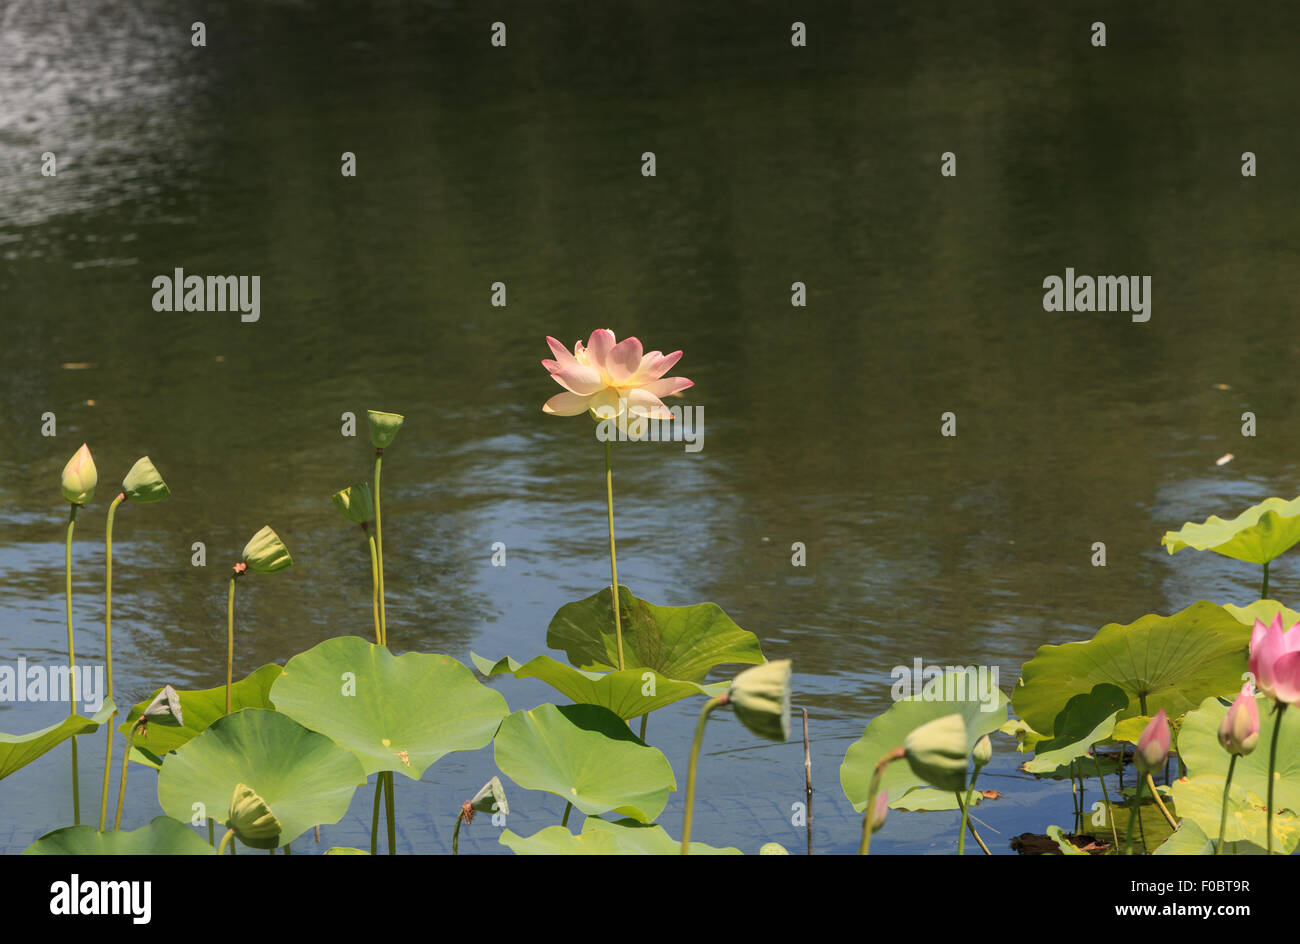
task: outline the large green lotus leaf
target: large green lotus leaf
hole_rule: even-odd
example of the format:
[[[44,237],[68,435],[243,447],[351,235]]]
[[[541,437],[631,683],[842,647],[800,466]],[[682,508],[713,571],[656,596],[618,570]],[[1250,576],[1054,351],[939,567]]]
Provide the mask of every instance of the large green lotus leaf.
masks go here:
[[[1266,624],[1270,623],[1276,614],[1282,613],[1284,628],[1290,628],[1300,621],[1300,613],[1290,609],[1275,600],[1261,600],[1244,607],[1238,607],[1231,604],[1225,604],[1224,609],[1245,625],[1253,628],[1255,621],[1260,620]]]
[[[663,810],[676,784],[671,765],[661,751],[643,744],[616,714],[599,706],[584,704],[560,707],[546,703],[534,709],[512,713],[502,722],[494,742],[494,755],[498,768],[521,787],[551,792],[590,816],[612,810],[642,822],[653,821]]]
[[[1093,746],[1111,736],[1119,713],[1128,706],[1128,698],[1121,689],[1108,683],[1099,683],[1089,692],[1072,696],[1055,720],[1053,727],[1055,734],[1052,738],[1038,742],[1035,749],[1035,757],[1022,766],[1025,771],[1032,774],[1048,774],[1060,767],[1087,755]]]
[[[61,828],[45,834],[24,851],[24,855],[215,855],[215,849],[188,826],[167,816],[158,816],[147,825],[131,831],[113,830],[101,832],[95,826],[85,825]]]
[[[1007,697],[999,690],[992,702],[993,710],[984,711],[982,702],[973,698],[944,696],[969,694],[965,687],[969,678],[965,672],[947,672],[925,685],[919,695],[898,701],[867,725],[861,738],[848,748],[840,770],[841,785],[847,797],[859,813],[864,809],[869,799],[870,784],[876,765],[884,755],[902,746],[907,735],[922,724],[953,713],[960,713],[965,720],[970,750],[980,737],[998,730],[1007,718]],[[902,797],[912,788],[928,785],[913,772],[907,762],[900,760],[887,766],[881,784],[891,797]]]
[[[144,734],[135,738],[132,759],[149,766],[160,767],[164,755],[179,748],[225,714],[225,685],[209,689],[177,692],[181,703],[182,726],[151,724]],[[270,689],[282,670],[281,666],[273,663],[261,667],[245,678],[234,682],[231,691],[231,712],[246,708],[274,708],[269,699]],[[125,722],[119,725],[118,731],[127,736],[137,720],[158,694],[161,687],[132,708]]]
[[[1207,697],[1240,689],[1242,673],[1246,670],[1250,630],[1217,604],[1200,601],[1168,617],[1151,613],[1130,624],[1107,624],[1089,641],[1039,647],[1035,657],[1023,666],[1021,682],[1011,696],[1014,709],[1034,730],[1053,734],[1051,726],[1070,698],[1104,682],[1120,687],[1128,697],[1128,707],[1119,713],[1120,719],[1140,714],[1155,715],[1162,707],[1170,718],[1177,718]]]
[[[1177,749],[1190,777],[1226,777],[1231,757],[1218,743],[1217,732],[1229,708],[1217,698],[1207,698],[1196,711],[1188,713],[1178,734]],[[1279,809],[1300,813],[1300,709],[1293,707],[1285,711],[1277,749],[1274,799]],[[1260,722],[1260,730],[1256,748],[1251,754],[1237,758],[1233,775],[1233,786],[1263,797],[1267,797],[1269,757],[1269,749],[1277,717],[1271,699],[1258,693],[1256,699]],[[1217,837],[1217,818],[1213,833]]]
[[[111,699],[106,697],[99,711],[91,718],[76,714],[70,715],[54,725],[23,735],[11,735],[0,732],[0,780],[29,764],[73,736],[95,731],[100,725],[108,721],[117,707]]]
[[[669,679],[702,683],[710,669],[722,664],[760,664],[765,662],[757,637],[734,623],[717,604],[705,603],[681,607],[657,606],[636,598],[624,585],[619,587],[625,668],[650,668]],[[618,649],[609,588],[592,596],[560,607],[548,627],[546,642],[550,648],[564,651],[571,664],[581,669],[603,671],[615,669],[618,664]]]
[[[673,839],[661,826],[643,824],[629,819],[611,823],[590,815],[586,820],[581,834],[576,836],[563,826],[550,826],[529,837],[521,837],[509,830],[504,830],[499,841],[513,850],[518,855],[680,855],[682,841]],[[689,844],[691,854],[716,855],[741,855],[741,850],[732,847],[719,848],[693,841]]]
[[[1178,532],[1166,532],[1161,542],[1171,555],[1186,546],[1200,550],[1208,549],[1228,557],[1256,564],[1264,564],[1274,559],[1300,541],[1300,497],[1289,501],[1274,497],[1253,506],[1230,521],[1212,516],[1202,523],[1187,522]]]
[[[577,703],[594,704],[607,708],[625,720],[646,714],[664,706],[694,695],[714,696],[729,689],[730,680],[705,685],[668,678],[652,669],[638,668],[603,673],[579,669],[543,655],[522,664],[507,656],[494,663],[471,652],[471,660],[484,676],[510,674],[517,678],[538,678]],[[642,694],[648,689],[654,691],[653,695]]]
[[[409,653],[395,657],[388,649],[355,636],[331,638],[290,659],[271,693],[276,708],[309,728],[326,735],[359,757],[367,775],[379,771],[396,771],[418,781],[428,767],[450,752],[481,749],[490,741],[509,709],[503,695],[481,684],[467,667],[444,655]]]
[[[158,775],[158,798],[165,812],[175,818],[189,820],[196,815],[195,803],[203,804],[201,814],[223,824],[230,819],[229,806],[237,784],[244,783],[264,799],[281,824],[280,845],[286,845],[315,825],[337,823],[346,812],[356,787],[365,782],[365,774],[357,757],[322,734],[313,732],[279,711],[247,708],[217,720],[168,759]]]
[[[1194,822],[1209,836],[1218,836],[1226,778],[1221,776],[1207,775],[1180,779],[1173,784],[1173,795],[1179,815]],[[1228,813],[1224,826],[1224,842],[1246,841],[1262,847],[1267,847],[1267,806],[1265,798],[1241,786],[1234,777],[1228,797]],[[1273,818],[1275,850],[1289,855],[1300,843],[1300,817],[1281,809]]]
[[[1214,855],[1214,844],[1196,823],[1188,819],[1183,819],[1178,827],[1163,844],[1153,851],[1152,855]]]
[[[959,810],[960,807],[955,793],[931,787],[912,788],[899,799],[891,799],[888,805],[892,809],[914,812],[933,812]],[[971,808],[979,805],[985,799],[978,788],[971,796]]]

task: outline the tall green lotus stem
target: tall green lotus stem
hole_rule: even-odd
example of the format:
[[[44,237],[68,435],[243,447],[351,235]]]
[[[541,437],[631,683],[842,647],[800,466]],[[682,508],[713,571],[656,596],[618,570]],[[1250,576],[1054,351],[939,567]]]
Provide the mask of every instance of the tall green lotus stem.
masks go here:
[[[963,857],[965,837],[969,823],[969,810],[973,797],[975,783],[982,766],[976,765],[967,789],[964,801],[960,791],[955,794],[962,814],[959,837],[958,855]]]
[[[709,700],[704,706],[700,713],[689,759],[688,776],[683,825],[681,854],[688,855],[692,824],[698,757],[706,724],[709,716],[713,711],[729,702],[729,693],[723,693]],[[612,503],[611,505],[611,524],[612,522]],[[614,610],[617,614],[617,603]],[[608,442],[606,443],[608,457]]]
[[[560,826],[567,827],[572,809],[572,803],[567,801]]]
[[[1145,778],[1147,785],[1151,792],[1156,805],[1163,816],[1172,829],[1178,829],[1178,823],[1163,802],[1161,798],[1151,775],[1148,773]]]
[[[367,526],[362,523],[362,529],[366,531],[371,563],[372,579],[372,606],[374,626],[377,645],[385,645],[381,629],[380,606],[380,583],[376,541],[374,535],[369,533]]]
[[[1220,829],[1215,851],[1216,856],[1222,854],[1222,850],[1228,812],[1230,789],[1238,755],[1234,752],[1231,757],[1223,795]],[[1271,801],[1270,803],[1270,814],[1271,812]]]
[[[886,768],[890,763],[902,759],[905,755],[904,748],[900,746],[883,756],[877,764],[870,784],[868,798],[864,812],[860,850],[860,855],[868,855],[871,837],[875,830],[872,820],[881,781]]]
[[[395,793],[394,772],[385,770],[384,774],[386,778],[385,801],[389,855],[395,854]]]
[[[377,588],[381,645],[387,645],[386,624],[386,604],[384,590],[384,579],[380,489],[383,448],[375,448],[374,487],[373,491],[375,535],[374,542],[375,564],[377,575]]]
[[[1108,794],[1099,760],[1094,752],[1093,758],[1104,799],[1107,812],[1107,816],[1110,823],[1113,840],[1113,848],[1118,849],[1119,844],[1116,825],[1112,807],[1109,799]]]
[[[129,733],[123,757],[116,811],[113,829],[116,830],[120,829],[129,764],[130,756],[138,726],[133,726]]]
[[[237,578],[246,571],[247,567],[245,563],[241,562],[234,565],[233,572],[229,582],[227,613],[228,618],[227,647],[227,673],[225,699],[225,714],[230,714],[232,705],[233,666],[234,650],[234,635],[233,626],[235,587]]]
[[[1275,775],[1277,747],[1283,719],[1283,714],[1287,706],[1286,702],[1277,702],[1274,718],[1274,729],[1270,744],[1266,823],[1267,833],[1267,854],[1272,856],[1274,843],[1273,824]]]
[[[1130,812],[1129,822],[1127,828],[1124,855],[1132,855],[1132,842],[1134,825],[1138,817],[1145,779],[1139,776],[1137,782],[1133,803]]]
[[[616,561],[613,496],[611,453],[612,444],[610,440],[605,441],[605,462],[608,522],[611,569],[611,596],[616,632],[618,664],[618,670],[625,668],[618,582]]]
[[[452,851],[453,855],[458,855],[458,840],[461,824],[466,818],[467,812],[472,815],[472,805],[466,802],[460,811],[455,826],[452,839]]]
[[[111,639],[112,571],[112,531],[116,509],[126,497],[124,492],[118,494],[111,503],[107,513],[105,539],[105,637],[106,659],[107,695],[110,702],[113,698],[113,677]],[[99,831],[105,830],[107,809],[107,795],[109,790],[114,728],[113,721],[117,714],[115,710],[106,725],[106,750],[101,797],[101,805],[99,821]]]
[[[228,845],[230,846],[231,854],[235,854],[234,850],[233,839],[235,833],[233,829],[228,829],[223,836],[217,851],[217,855],[223,855]]]
[[[378,855],[378,826],[380,817],[381,799],[385,782],[382,770],[377,776],[372,815],[371,846],[371,855]]]
[[[76,714],[76,672],[73,627],[71,560],[73,534],[78,505],[70,502],[70,513],[66,531],[65,554],[65,584],[70,700],[70,715]],[[72,787],[74,807],[74,825],[80,825],[78,755],[77,736],[73,735],[70,740],[72,760]]]
[[[1267,561],[1263,563],[1263,575],[1260,598],[1263,599],[1267,599],[1268,589],[1269,563]]]
[[[642,742],[645,741],[648,718],[648,713],[641,716],[640,732],[639,737]]]

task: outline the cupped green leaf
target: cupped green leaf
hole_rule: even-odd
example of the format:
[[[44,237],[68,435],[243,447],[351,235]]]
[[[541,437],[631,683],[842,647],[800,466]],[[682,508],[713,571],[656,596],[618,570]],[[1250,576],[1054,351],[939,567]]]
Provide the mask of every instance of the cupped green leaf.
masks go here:
[[[1104,682],[1120,687],[1128,698],[1128,707],[1119,713],[1120,720],[1139,714],[1155,715],[1162,707],[1171,720],[1200,704],[1204,697],[1238,691],[1246,665],[1250,631],[1222,607],[1202,600],[1170,616],[1149,614],[1130,624],[1106,624],[1090,641],[1040,647],[1034,658],[1023,666],[1021,681],[1011,696],[1015,712],[1037,731],[1052,734],[1052,724],[1070,699]]]
[[[685,698],[697,695],[712,697],[727,691],[731,683],[727,681],[705,684],[671,679],[651,669],[631,668],[622,671],[600,672],[582,670],[544,655],[536,657],[522,664],[507,656],[493,663],[471,652],[471,659],[480,672],[487,677],[506,674],[519,678],[539,678],[576,703],[592,704],[607,708],[625,720],[645,714]]]
[[[135,737],[132,759],[156,767],[160,766],[164,755],[179,748],[200,733],[225,714],[225,686],[204,690],[178,692],[184,725],[178,726],[150,723],[144,733]],[[269,694],[273,684],[282,672],[282,667],[274,663],[263,666],[233,685],[231,691],[232,712],[245,708],[273,709]],[[135,705],[117,730],[128,736],[140,717],[163,689],[159,689]]]
[[[186,824],[166,816],[157,816],[147,825],[131,831],[113,830],[102,832],[90,825],[66,827],[45,834],[24,851],[24,855],[215,855],[215,849]]]
[[[445,655],[409,653],[396,657],[387,649],[358,637],[333,637],[290,659],[270,695],[277,709],[311,729],[326,735],[359,757],[367,775],[379,771],[396,771],[418,781],[428,767],[448,753],[484,748],[509,710],[503,695],[482,685],[465,666]]]
[[[1185,819],[1193,821],[1209,836],[1218,836],[1226,778],[1215,775],[1184,777],[1173,784],[1172,791],[1178,814]],[[1262,847],[1267,846],[1267,806],[1265,797],[1242,785],[1234,776],[1228,795],[1228,813],[1224,826],[1224,843],[1246,841]],[[1272,818],[1276,849],[1283,854],[1291,854],[1300,842],[1300,817],[1282,808]]]
[[[712,668],[724,664],[760,664],[766,661],[756,636],[735,624],[715,603],[704,603],[680,607],[658,606],[636,598],[626,586],[619,586],[619,594],[625,668],[652,669],[669,679],[701,683]],[[618,649],[610,589],[606,588],[591,597],[561,606],[548,626],[547,646],[564,651],[571,664],[581,669],[607,671],[618,667]]]
[[[1198,709],[1187,714],[1177,735],[1177,750],[1191,778],[1211,777],[1226,778],[1231,757],[1218,742],[1218,729],[1230,707],[1217,698],[1207,698]],[[1274,799],[1278,809],[1300,813],[1300,708],[1291,707],[1284,713],[1277,748]],[[1258,745],[1252,753],[1238,758],[1233,771],[1233,787],[1266,798],[1268,789],[1269,753],[1277,718],[1272,701],[1262,694],[1256,694],[1260,725]],[[1212,834],[1217,836],[1217,818]]]
[[[1249,627],[1253,627],[1256,620],[1269,624],[1278,613],[1282,614],[1284,627],[1291,627],[1300,621],[1300,612],[1294,611],[1274,600],[1260,600],[1243,607],[1239,607],[1231,604],[1225,604],[1224,609],[1240,622]]]
[[[903,746],[908,735],[915,729],[931,721],[953,713],[960,713],[965,720],[970,751],[981,736],[998,730],[1006,720],[1008,699],[1000,690],[993,690],[988,701],[980,701],[975,681],[965,671],[948,672],[926,684],[920,693],[912,698],[899,700],[867,725],[861,738],[849,747],[840,769],[841,787],[857,812],[864,810],[869,798],[870,784],[876,765],[884,755]],[[903,797],[908,791],[926,784],[905,762],[899,761],[887,766],[880,787],[889,791],[890,797]]]
[[[610,822],[590,815],[586,820],[581,834],[575,836],[565,827],[556,825],[544,829],[530,837],[522,837],[507,829],[503,831],[499,841],[513,850],[516,855],[681,855],[681,840],[673,839],[661,826],[645,824],[629,819]],[[689,853],[701,855],[742,855],[741,850],[731,847],[719,848],[692,841]]]
[[[170,757],[159,772],[158,799],[165,812],[178,819],[194,817],[195,803],[201,803],[206,816],[224,824],[231,819],[230,803],[238,785],[246,784],[273,810],[281,826],[279,843],[284,846],[315,825],[336,823],[346,812],[356,787],[365,782],[365,774],[357,758],[322,734],[311,731],[281,712],[248,708],[219,719]]]
[[[595,705],[555,706],[546,703],[535,709],[511,713],[502,723],[494,741],[494,757],[499,770],[521,787],[554,793],[588,816],[613,811],[642,822],[653,821],[663,810],[676,784],[671,765],[660,751],[641,742],[615,713]]]
[[[1154,850],[1153,855],[1213,855],[1215,850],[1214,843],[1196,823],[1184,818],[1176,829],[1163,844]]]
[[[891,799],[888,804],[889,808],[903,811],[918,812],[935,812],[960,810],[956,792],[926,786],[911,789],[896,799]],[[980,805],[984,799],[983,794],[977,789],[971,795],[971,808]]]
[[[0,734],[0,780],[29,764],[71,737],[97,730],[98,725],[108,722],[116,708],[113,700],[106,697],[99,711],[91,719],[77,714],[70,715],[54,725],[23,735]]]
[[[1087,756],[1094,745],[1110,737],[1119,713],[1128,706],[1128,698],[1120,687],[1107,683],[1099,683],[1089,692],[1073,696],[1055,720],[1053,729],[1056,733],[1052,738],[1038,742],[1035,749],[1037,755],[1023,766],[1024,771],[1035,774],[1049,774],[1079,758]],[[1090,760],[1084,768],[1084,775],[1095,773]]]
[[[1178,532],[1166,532],[1161,542],[1171,554],[1188,547],[1200,550],[1208,549],[1231,558],[1255,564],[1264,564],[1274,559],[1300,541],[1300,497],[1288,501],[1274,496],[1252,507],[1229,521],[1212,515],[1203,523],[1186,522]]]

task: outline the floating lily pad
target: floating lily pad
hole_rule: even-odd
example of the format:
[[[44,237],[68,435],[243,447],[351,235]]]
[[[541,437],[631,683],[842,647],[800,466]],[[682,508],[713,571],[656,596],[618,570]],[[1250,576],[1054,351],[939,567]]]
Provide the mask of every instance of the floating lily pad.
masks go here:
[[[1054,842],[1062,855],[1079,855],[1086,856],[1091,854],[1068,840],[1059,826],[1052,825],[1047,827],[1045,835]]]
[[[581,834],[576,836],[563,826],[550,826],[529,837],[521,837],[509,830],[503,831],[499,841],[519,855],[678,855],[681,851],[681,840],[673,839],[661,826],[644,824],[626,819],[611,823],[590,815],[586,820]],[[693,841],[689,844],[691,854],[712,855],[741,855],[741,850],[732,847],[719,848]]]
[[[680,607],[657,606],[636,598],[624,585],[619,587],[625,668],[651,668],[667,679],[701,683],[712,668],[724,664],[760,664],[765,662],[757,637],[734,623],[717,604],[705,603]],[[618,648],[609,588],[590,597],[560,607],[548,627],[546,643],[551,648],[564,651],[571,664],[584,670],[609,671],[618,667]]]
[[[29,764],[73,736],[95,731],[99,726],[109,720],[116,709],[114,702],[106,697],[100,709],[91,719],[78,714],[70,715],[54,725],[23,735],[0,734],[0,780]]]
[[[165,754],[178,749],[225,714],[225,685],[203,690],[178,692],[183,722],[182,726],[150,724],[145,734],[135,737],[132,759],[150,766],[159,767]],[[231,712],[246,708],[272,709],[268,693],[283,669],[278,664],[267,664],[233,684],[231,691]],[[132,708],[125,722],[119,725],[118,731],[127,736],[144,711],[158,694],[160,688]]]
[[[178,750],[162,767],[158,779],[159,803],[171,817],[189,819],[195,815],[195,803],[202,803],[202,814],[222,824],[230,820],[230,802],[237,786],[242,783],[254,790],[274,812],[281,825],[280,845],[286,845],[317,824],[335,824],[346,812],[356,787],[365,782],[365,774],[357,758],[324,735],[311,731],[281,712],[250,708],[221,718]]]
[[[960,809],[955,793],[926,786],[912,789],[899,798],[890,800],[889,807],[896,810],[915,812],[935,812],[956,810]],[[973,808],[981,804],[985,798],[978,788],[972,793],[970,806]]]
[[[1032,774],[1047,774],[1077,759],[1087,756],[1094,745],[1110,737],[1120,711],[1128,706],[1128,698],[1121,689],[1108,683],[1099,683],[1089,692],[1072,696],[1053,723],[1053,729],[1056,733],[1052,738],[1037,742],[1035,758],[1023,765],[1025,771]],[[1085,775],[1096,772],[1090,760],[1083,771]]]
[[[497,767],[520,787],[551,792],[590,816],[613,811],[642,822],[653,821],[663,810],[676,784],[671,765],[661,751],[643,744],[613,712],[595,705],[554,706],[547,703],[534,709],[512,713],[502,722],[493,744]]]
[[[1193,821],[1208,835],[1217,839],[1224,795],[1225,777],[1206,775],[1180,779],[1173,784],[1173,796],[1180,816]],[[1244,841],[1267,847],[1267,806],[1265,796],[1243,787],[1235,776],[1229,792],[1228,807],[1224,836],[1225,843]],[[1285,810],[1279,810],[1272,819],[1276,851],[1286,855],[1292,853],[1300,842],[1300,818]]]
[[[664,706],[694,695],[714,696],[728,690],[730,681],[705,684],[671,679],[651,669],[641,667],[609,672],[600,672],[578,669],[544,655],[536,657],[522,664],[507,656],[493,663],[471,652],[471,659],[482,674],[488,677],[505,674],[520,678],[538,678],[575,702],[603,706],[625,720],[646,714]]]
[[[1021,683],[1012,694],[1013,709],[1035,730],[1047,733],[1070,698],[1104,682],[1119,686],[1128,698],[1128,707],[1119,713],[1120,720],[1139,714],[1153,715],[1163,708],[1171,720],[1196,707],[1205,697],[1240,690],[1242,673],[1246,670],[1250,630],[1217,604],[1200,601],[1169,617],[1150,614],[1130,624],[1107,624],[1089,641],[1039,647],[1035,657],[1023,666]]]
[[[1275,497],[1257,504],[1229,521],[1213,515],[1202,523],[1187,522],[1178,532],[1166,532],[1161,542],[1171,554],[1188,547],[1200,550],[1210,550],[1231,558],[1255,564],[1263,564],[1273,560],[1300,541],[1300,497],[1289,501]]]
[[[367,851],[353,847],[332,847],[323,854],[326,855],[372,855]]]
[[[1007,697],[998,690],[990,711],[984,711],[982,702],[969,698],[943,698],[962,693],[956,686],[964,672],[949,672],[926,684],[919,695],[895,702],[889,709],[868,724],[861,738],[849,747],[840,770],[841,786],[858,813],[864,809],[869,799],[870,784],[876,765],[885,754],[902,746],[908,734],[921,725],[953,713],[963,715],[971,750],[980,737],[998,730],[1007,717]],[[891,797],[903,797],[910,789],[926,785],[904,760],[887,766],[881,784]]]
[[[1284,627],[1289,628],[1300,622],[1300,613],[1290,609],[1275,600],[1261,600],[1244,607],[1225,604],[1224,609],[1240,622],[1249,627],[1253,627],[1256,620],[1260,620],[1268,625],[1276,615],[1281,612]]]
[[[270,694],[278,711],[327,736],[359,757],[367,775],[379,771],[396,771],[418,781],[428,767],[450,752],[480,749],[489,743],[509,709],[503,695],[481,684],[467,667],[444,655],[409,653],[395,657],[388,649],[354,636],[331,638],[290,659]]]
[[[1217,698],[1207,698],[1199,708],[1186,716],[1178,736],[1178,750],[1190,777],[1226,777],[1231,756],[1218,744],[1217,732],[1229,708]],[[1292,707],[1285,712],[1278,742],[1274,799],[1278,809],[1300,813],[1300,708]],[[1253,753],[1238,758],[1233,772],[1233,786],[1262,797],[1267,797],[1269,750],[1277,717],[1272,701],[1262,694],[1256,694],[1260,725],[1258,743]],[[1217,838],[1217,817],[1212,830]]]
[[[92,825],[65,827],[45,834],[24,851],[24,855],[215,855],[215,849],[187,825],[167,816],[157,816],[147,825],[131,831],[112,830],[102,832]]]

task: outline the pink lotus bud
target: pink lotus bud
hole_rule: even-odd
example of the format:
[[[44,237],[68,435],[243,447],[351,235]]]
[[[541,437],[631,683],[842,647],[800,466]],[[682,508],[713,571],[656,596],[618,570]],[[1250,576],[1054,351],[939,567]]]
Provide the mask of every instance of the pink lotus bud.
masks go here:
[[[1163,767],[1170,751],[1172,740],[1165,711],[1163,707],[1151,720],[1145,728],[1136,745],[1135,764],[1142,773],[1150,773]]]
[[[876,796],[872,809],[871,815],[872,833],[876,832],[884,825],[888,812],[888,791],[882,788]]]
[[[1228,753],[1244,756],[1250,754],[1256,746],[1260,729],[1258,706],[1247,681],[1229,709],[1218,731],[1219,742]]]

